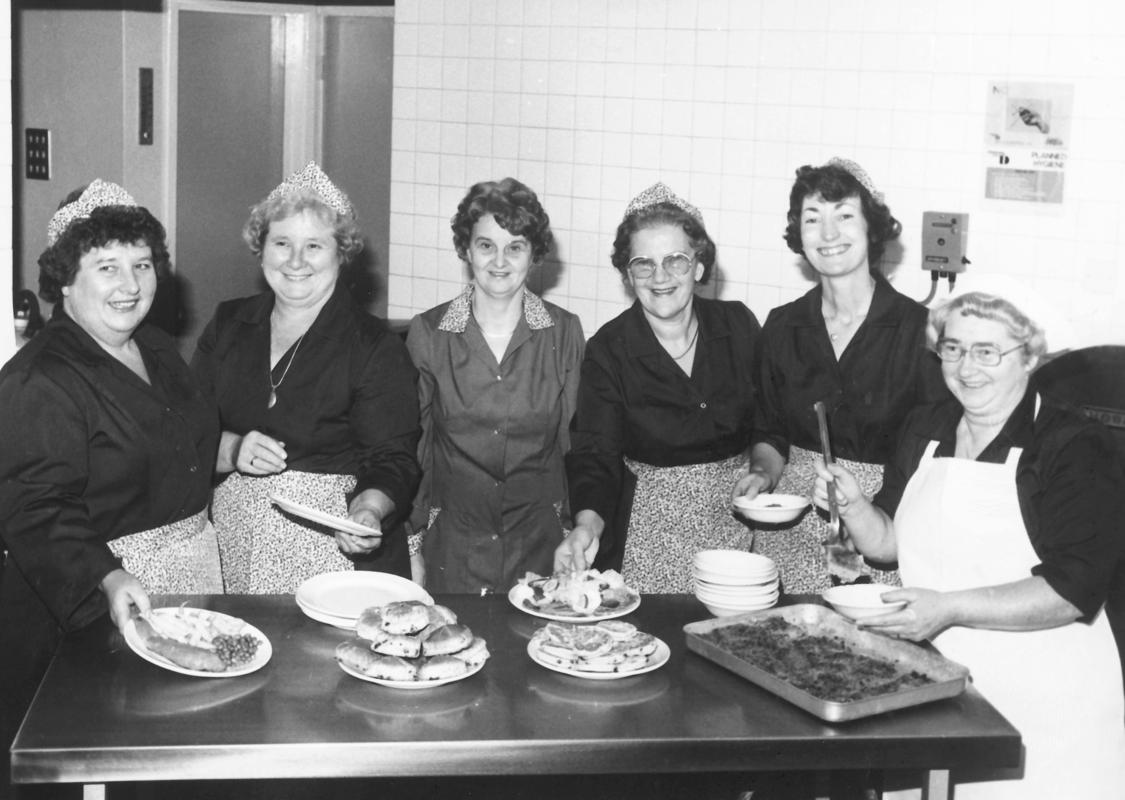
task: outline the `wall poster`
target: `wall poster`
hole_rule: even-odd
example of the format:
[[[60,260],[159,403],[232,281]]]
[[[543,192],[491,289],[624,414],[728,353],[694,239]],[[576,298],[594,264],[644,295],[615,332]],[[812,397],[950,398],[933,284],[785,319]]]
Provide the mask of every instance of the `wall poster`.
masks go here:
[[[1073,84],[998,81],[989,83],[986,107],[986,171],[985,194],[986,198],[1045,203],[1061,203],[1069,144],[1073,102]]]

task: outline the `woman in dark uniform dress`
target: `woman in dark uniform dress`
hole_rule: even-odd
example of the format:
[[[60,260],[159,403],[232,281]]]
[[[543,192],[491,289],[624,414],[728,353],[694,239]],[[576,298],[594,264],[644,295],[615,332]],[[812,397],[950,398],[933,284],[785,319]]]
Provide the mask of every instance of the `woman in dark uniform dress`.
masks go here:
[[[202,384],[218,400],[222,431],[216,469],[225,479],[216,487],[212,514],[219,536],[226,590],[232,593],[293,593],[305,580],[318,574],[362,568],[410,576],[403,524],[420,475],[414,451],[419,437],[416,373],[400,337],[352,301],[343,273],[363,247],[351,202],[313,162],[288,178],[253,208],[242,235],[259,261],[269,291],[220,304],[199,341],[191,364]],[[285,512],[271,501],[274,495],[371,529],[332,529]]]
[[[786,242],[794,252],[802,254],[818,277],[819,284],[802,297],[771,312],[763,328],[759,412],[750,472],[735,485],[734,494],[752,497],[769,491],[809,496],[815,477],[814,463],[821,451],[815,401],[825,402],[834,455],[849,466],[870,493],[881,485],[883,466],[893,452],[894,436],[906,413],[917,405],[946,395],[936,357],[925,348],[926,308],[896,291],[878,269],[887,242],[898,237],[901,227],[866,174],[856,163],[835,158],[821,167],[801,166],[791,191]],[[789,594],[820,592],[835,580],[849,582],[866,578],[895,584],[896,573],[873,568],[852,552],[828,562],[823,542],[828,536],[828,524],[815,511],[805,514],[795,527],[755,530],[753,549],[777,562],[783,589]]]
[[[756,350],[761,329],[752,313],[742,302],[713,300],[695,295],[696,286],[709,280],[717,248],[705,229],[700,211],[659,182],[630,202],[615,238],[612,262],[637,298],[632,307],[603,326],[588,342],[566,464],[576,527],[556,551],[555,568],[620,567],[628,584],[644,592],[691,592],[693,553],[708,548],[750,549],[750,533],[730,512],[730,488],[745,465],[752,432],[755,402]]]
[[[120,186],[98,180],[67,198],[48,225],[48,247],[40,257],[40,296],[56,305],[50,322],[0,370],[0,530],[7,553],[0,582],[0,712],[4,789],[8,782],[8,746],[61,634],[84,626],[108,611],[120,629],[132,615],[150,610],[150,594],[221,592],[217,540],[205,514],[219,433],[215,406],[200,389],[169,335],[145,322],[159,281],[170,274],[163,227]]]

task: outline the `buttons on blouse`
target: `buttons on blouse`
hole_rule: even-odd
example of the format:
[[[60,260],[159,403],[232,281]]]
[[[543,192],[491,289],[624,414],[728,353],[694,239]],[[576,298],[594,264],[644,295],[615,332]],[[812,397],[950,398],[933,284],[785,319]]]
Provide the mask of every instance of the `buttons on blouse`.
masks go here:
[[[701,409],[705,409],[708,407],[706,402],[705,401],[700,403],[700,407]]]

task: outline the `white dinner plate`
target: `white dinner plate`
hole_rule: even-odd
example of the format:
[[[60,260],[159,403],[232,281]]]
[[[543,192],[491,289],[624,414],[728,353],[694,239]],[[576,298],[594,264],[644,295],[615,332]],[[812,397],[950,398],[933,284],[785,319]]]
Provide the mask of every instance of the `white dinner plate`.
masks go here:
[[[569,622],[581,622],[611,619],[623,616],[633,612],[639,607],[641,599],[639,594],[630,590],[631,600],[614,609],[596,610],[590,613],[577,612],[570,609],[548,610],[540,609],[528,603],[520,602],[514,593],[518,587],[514,586],[509,590],[508,597],[511,604],[521,611],[535,616],[554,621]]]
[[[528,654],[535,663],[553,671],[580,678],[594,680],[613,680],[641,675],[655,670],[664,665],[670,659],[670,649],[662,640],[656,639],[657,648],[648,658],[645,666],[633,671],[623,672],[600,672],[584,671],[561,666],[551,663],[543,658],[540,652],[540,644],[538,640],[533,638],[528,644],[527,649]]]
[[[330,528],[362,536],[382,536],[382,531],[356,523],[347,518],[329,514],[320,510],[297,502],[279,495],[271,495],[270,500],[285,511],[289,513]]]
[[[205,619],[219,617],[243,623],[242,633],[254,635],[260,642],[254,657],[248,662],[222,672],[213,672],[184,668],[149,650],[140,634],[136,631],[134,618],[125,623],[124,637],[127,644],[137,655],[153,664],[177,673],[196,677],[219,678],[235,677],[255,672],[266,664],[272,656],[272,647],[267,637],[257,628],[243,621],[220,612],[192,608],[166,607],[151,610],[153,615],[172,614],[196,615]]]
[[[298,605],[307,613],[311,610],[319,614],[340,619],[349,619],[354,623],[366,608],[382,606],[392,602],[414,600],[432,605],[434,600],[421,586],[406,578],[389,573],[368,571],[341,571],[317,575],[307,580],[298,587],[295,595]]]
[[[454,677],[429,680],[400,681],[378,678],[367,675],[337,661],[341,669],[348,674],[359,679],[391,688],[411,690],[432,688],[463,680],[479,672],[483,668],[484,663],[471,667],[469,671]]]
[[[353,632],[357,621],[356,618],[331,615],[322,613],[303,604],[298,597],[297,604],[303,613],[315,621]]]

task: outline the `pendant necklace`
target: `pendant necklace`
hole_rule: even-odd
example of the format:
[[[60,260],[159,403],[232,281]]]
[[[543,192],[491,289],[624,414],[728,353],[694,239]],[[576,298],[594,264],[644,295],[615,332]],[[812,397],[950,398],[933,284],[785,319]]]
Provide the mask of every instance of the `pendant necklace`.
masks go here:
[[[276,391],[285,379],[303,339],[305,334],[302,334],[298,339],[294,347],[280,379],[275,384],[272,379],[272,370],[267,371],[271,388],[268,399],[267,408],[273,408],[277,402],[277,396]]]
[[[673,356],[673,360],[677,361],[685,357],[692,349],[695,345],[699,334],[699,326],[697,322],[695,331],[689,343],[683,352],[678,356]]]

